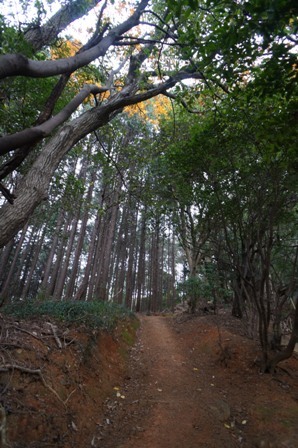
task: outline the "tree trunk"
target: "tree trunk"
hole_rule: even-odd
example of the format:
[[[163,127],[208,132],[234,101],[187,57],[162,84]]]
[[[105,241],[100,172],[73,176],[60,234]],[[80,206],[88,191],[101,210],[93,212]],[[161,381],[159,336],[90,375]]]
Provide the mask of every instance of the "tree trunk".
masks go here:
[[[156,312],[160,310],[162,298],[162,294],[160,286],[161,286],[160,269],[160,222],[157,218],[154,231],[152,235],[151,270],[152,285],[151,288],[150,312]]]
[[[22,248],[25,238],[28,227],[28,223],[27,223],[22,232],[14,254],[14,257],[7,276],[3,287],[0,294],[1,299],[1,303],[0,306],[3,306],[7,301],[9,297],[11,285],[15,272],[16,265],[17,263],[18,257]]]
[[[146,205],[142,213],[141,226],[140,234],[139,251],[137,271],[137,291],[136,308],[136,312],[141,312],[141,304],[144,291],[145,277],[145,251],[147,223],[147,219],[146,215],[147,211]]]
[[[286,348],[281,352],[276,355],[276,356],[272,358],[274,359],[268,360],[265,370],[267,372],[274,372],[275,369],[278,364],[283,361],[291,357],[294,351],[296,343],[298,343],[298,299],[297,297],[296,304],[295,315],[294,319],[293,328],[290,339]]]
[[[79,286],[75,295],[74,300],[89,300],[89,291],[93,291],[93,285],[91,281],[90,277],[92,270],[92,268],[95,258],[97,246],[97,235],[99,234],[101,223],[102,218],[99,211],[96,217],[92,230],[89,247],[87,260],[83,278]]]
[[[63,291],[66,282],[67,274],[68,266],[69,268],[70,259],[75,238],[78,224],[78,219],[80,212],[80,207],[79,207],[75,217],[73,218],[72,222],[65,254],[63,262],[59,269],[58,276],[53,294],[54,300],[62,300]]]
[[[65,294],[65,298],[69,300],[73,297],[75,285],[76,280],[79,268],[79,262],[84,242],[89,214],[89,208],[93,194],[95,178],[96,178],[96,172],[94,171],[91,176],[90,182],[88,190],[85,201],[85,207],[81,223],[80,231],[75,251],[74,256],[70,277],[66,290]]]
[[[134,280],[135,276],[134,269],[134,264],[136,248],[136,234],[137,220],[138,208],[134,203],[131,207],[130,205],[131,214],[129,222],[130,232],[129,230],[128,252],[129,250],[126,277],[126,282],[125,303],[127,308],[131,309],[132,305],[132,299],[134,287]]]
[[[46,225],[42,226],[44,227],[40,231],[40,237],[38,242],[38,244],[36,240],[35,244],[34,253],[32,260],[31,258],[31,264],[30,268],[21,296],[22,299],[26,299],[27,296],[29,291],[30,286],[34,273],[36,270],[36,266],[40,255],[40,251],[44,242],[44,240],[46,232]]]
[[[14,245],[14,239],[11,239],[11,240],[3,249],[1,253],[0,264],[0,292],[4,284],[6,278],[5,276],[7,273],[7,268],[9,261],[10,258],[12,254]]]
[[[127,215],[129,212],[127,207],[123,207],[121,221],[119,227],[118,238],[116,246],[115,274],[114,296],[119,304],[124,304],[125,275],[126,271],[127,251],[128,238]]]
[[[44,290],[45,296],[49,297],[53,296],[57,281],[58,280],[59,270],[61,267],[63,260],[63,256],[65,249],[68,236],[68,229],[70,217],[66,217],[65,220],[57,251],[56,256],[55,262],[51,272],[50,281],[46,286]]]
[[[111,206],[106,215],[104,222],[104,226],[102,232],[98,273],[95,289],[95,297],[100,300],[107,301],[109,293],[108,289],[109,279],[109,272],[114,238],[118,212],[119,206],[119,197],[121,184],[119,180],[116,183],[115,190],[111,196],[110,200]]]
[[[57,248],[59,240],[59,233],[60,233],[64,218],[64,210],[62,209],[61,208],[58,215],[56,227],[53,240],[51,242],[51,247],[49,255],[48,255],[46,263],[42,277],[41,291],[42,295],[43,293],[47,287],[49,280],[52,267],[54,258]]]

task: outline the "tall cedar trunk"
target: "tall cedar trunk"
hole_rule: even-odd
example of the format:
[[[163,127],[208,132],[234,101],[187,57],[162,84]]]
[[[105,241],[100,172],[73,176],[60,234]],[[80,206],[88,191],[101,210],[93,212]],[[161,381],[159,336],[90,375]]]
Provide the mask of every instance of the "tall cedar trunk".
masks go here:
[[[40,235],[39,240],[37,239],[35,243],[34,252],[31,261],[30,271],[29,271],[21,296],[22,299],[25,299],[27,297],[32,279],[35,271],[42,246],[43,245],[46,232],[46,226],[45,224],[41,230],[40,228]]]
[[[175,238],[175,234],[173,230],[172,231],[172,237],[169,241],[169,259],[171,275],[171,279],[169,285],[169,298],[168,305],[171,310],[174,310],[174,308],[176,300],[176,263]]]
[[[75,295],[74,300],[87,300],[88,284],[89,284],[89,290],[91,285],[89,283],[91,283],[90,278],[91,273],[92,269],[92,262],[95,256],[96,250],[96,242],[99,231],[101,221],[101,217],[98,211],[92,230],[89,247],[87,260],[84,272],[83,278],[79,286]]]
[[[151,271],[151,293],[150,308],[150,312],[157,312],[160,308],[162,298],[161,296],[160,285],[161,281],[160,276],[160,259],[159,261],[160,253],[160,223],[158,219],[155,224],[155,228],[152,234]]]
[[[104,226],[101,240],[100,259],[98,275],[96,284],[95,289],[95,297],[107,302],[109,293],[108,289],[109,279],[109,272],[114,238],[119,206],[119,197],[121,185],[120,180],[118,180],[115,189],[111,195],[110,201],[111,205],[109,210],[104,220]]]
[[[137,270],[137,275],[136,286],[137,290],[136,292],[137,296],[136,303],[136,312],[141,312],[141,303],[144,291],[145,279],[145,257],[146,237],[147,231],[146,233],[147,221],[147,208],[145,207],[142,213],[141,224],[140,238],[139,247],[139,252]]]
[[[63,264],[60,267],[57,280],[55,286],[53,294],[53,298],[56,300],[62,300],[63,291],[66,282],[67,274],[68,269],[73,246],[75,239],[78,223],[80,212],[80,208],[79,206],[75,217],[73,218],[70,231],[68,242],[66,248],[66,252],[63,260]]]
[[[129,251],[127,268],[126,277],[126,286],[125,303],[127,308],[131,309],[132,305],[132,299],[134,287],[134,281],[135,277],[134,268],[134,264],[136,248],[136,232],[137,224],[138,208],[134,205],[134,211],[131,207],[131,215],[129,222],[130,231],[129,234],[128,251]]]
[[[26,236],[26,243],[22,249],[18,262],[18,268],[16,272],[15,277],[17,280],[16,284],[12,288],[12,292],[15,293],[16,297],[20,297],[26,281],[30,268],[31,264],[31,260],[34,249],[34,243],[36,236],[37,228],[30,226]]]
[[[110,189],[109,184],[105,183],[104,175],[102,174],[101,184],[102,188],[101,199],[101,208],[98,213],[99,214],[99,218],[97,227],[97,231],[95,237],[93,254],[91,266],[90,276],[88,284],[87,300],[89,301],[96,298],[95,291],[98,284],[99,278],[101,260],[102,240],[104,235],[105,223],[106,215],[102,214],[103,209],[108,207],[109,193]]]
[[[45,287],[44,292],[46,297],[48,297],[53,296],[53,295],[58,277],[59,273],[59,270],[62,264],[64,251],[66,246],[68,232],[69,220],[70,220],[69,216],[65,216],[65,219],[63,228],[57,249],[55,261],[51,271],[51,274],[49,282]]]
[[[79,263],[82,250],[86,234],[86,230],[88,221],[89,213],[89,208],[93,194],[95,178],[96,178],[96,172],[94,171],[91,176],[88,191],[86,196],[85,203],[84,212],[82,217],[79,235],[75,250],[70,277],[67,286],[65,294],[66,299],[72,298],[74,294],[75,284],[79,268]]]
[[[46,288],[49,281],[51,271],[55,254],[57,250],[59,240],[59,236],[63,222],[64,218],[64,210],[62,209],[61,208],[58,215],[56,227],[53,239],[50,244],[50,249],[44,269],[42,277],[41,291],[43,294],[43,292]]]
[[[53,294],[54,300],[62,300],[63,293],[64,287],[67,281],[67,274],[70,262],[73,247],[76,235],[77,229],[82,207],[82,200],[80,197],[79,203],[76,209],[75,214],[72,220],[70,233],[67,246],[66,251],[64,258],[55,287]],[[78,178],[77,180],[86,182],[87,157],[83,161]],[[75,173],[77,163],[74,163],[72,172]]]
[[[123,207],[121,221],[119,227],[118,239],[116,247],[115,275],[114,297],[119,304],[124,304],[125,275],[126,270],[127,250],[128,231],[127,222],[127,217],[128,211],[127,206]]]
[[[101,260],[101,253],[103,233],[104,227],[105,229],[104,222],[104,218],[105,217],[101,216],[98,227],[94,249],[94,253],[92,262],[92,266],[88,288],[87,299],[88,301],[96,299],[95,292],[98,280]]]

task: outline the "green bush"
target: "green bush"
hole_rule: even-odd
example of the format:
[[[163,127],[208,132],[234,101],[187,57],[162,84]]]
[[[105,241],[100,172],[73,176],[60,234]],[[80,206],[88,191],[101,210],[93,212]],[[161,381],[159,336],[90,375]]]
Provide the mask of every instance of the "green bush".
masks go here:
[[[122,306],[113,303],[97,301],[83,302],[56,302],[48,300],[43,302],[33,301],[19,302],[15,304],[9,304],[2,309],[3,314],[12,315],[21,319],[27,319],[41,317],[50,317],[64,322],[82,324],[92,328],[113,329],[119,320],[123,320],[128,317],[132,317],[134,314]]]

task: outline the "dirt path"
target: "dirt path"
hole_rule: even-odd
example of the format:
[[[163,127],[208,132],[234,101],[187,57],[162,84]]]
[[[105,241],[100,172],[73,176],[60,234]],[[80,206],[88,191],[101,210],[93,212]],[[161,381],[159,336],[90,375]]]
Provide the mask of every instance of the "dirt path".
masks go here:
[[[208,403],[205,404],[206,372],[200,372],[199,361],[195,363],[190,356],[193,350],[187,344],[182,335],[177,334],[169,324],[169,320],[161,316],[146,317],[142,315],[139,346],[134,361],[131,379],[127,381],[135,385],[127,384],[123,392],[124,398],[121,404],[122,412],[115,413],[111,412],[111,417],[107,419],[111,427],[106,433],[101,443],[101,447],[146,448],[197,448],[201,447],[208,448],[230,448],[238,446],[232,436],[228,432],[223,422],[229,418],[229,406],[216,391],[210,397],[210,388],[215,378],[210,374],[208,380]],[[126,429],[122,426],[126,419]],[[138,371],[142,367],[141,373]],[[137,373],[138,378],[134,377]]]
[[[84,326],[77,328],[60,325],[55,327],[60,341],[65,341],[61,350],[47,321],[16,321],[10,318],[0,319],[1,335],[1,358],[20,367],[14,371],[1,371],[0,383],[2,418],[1,424],[3,429],[3,409],[6,414],[6,429],[10,446],[16,448],[56,447],[67,448],[298,448],[298,358],[294,357],[284,362],[275,375],[261,375],[255,361],[258,351],[258,343],[245,337],[241,321],[232,317],[230,311],[223,308],[217,315],[139,316],[141,324],[136,344],[128,349],[133,340],[136,321],[121,321],[112,333],[90,331]],[[34,369],[41,369],[42,377],[36,375]]]
[[[115,385],[115,395],[108,400],[104,420],[93,446],[104,448],[298,448],[296,437],[298,427],[297,423],[298,409],[297,370],[297,359],[292,360],[287,368],[292,370],[290,376],[284,372],[276,378],[266,375],[261,376],[253,363],[256,349],[255,343],[240,335],[239,328],[235,332],[226,328],[227,322],[223,316],[222,322],[223,328],[219,329],[217,317],[213,316],[195,318],[179,325],[170,318],[159,316],[140,316],[141,324],[138,343],[132,350],[129,373],[124,384]],[[222,345],[227,350],[223,353],[219,348],[219,330]]]
[[[214,425],[210,434],[205,428],[209,428],[212,417],[204,405],[204,400],[202,393],[204,387],[197,369],[189,358],[187,351],[183,344],[183,340],[170,328],[167,319],[157,316],[153,318],[147,317],[142,318],[143,331],[141,340],[144,347],[144,356],[148,361],[148,374],[150,397],[152,408],[141,437],[134,437],[122,446],[129,448],[140,447],[164,447],[179,448],[183,446],[191,448],[204,447],[213,447],[218,446],[218,441],[221,440],[221,447],[233,447],[230,437],[226,438],[226,430],[222,426]]]

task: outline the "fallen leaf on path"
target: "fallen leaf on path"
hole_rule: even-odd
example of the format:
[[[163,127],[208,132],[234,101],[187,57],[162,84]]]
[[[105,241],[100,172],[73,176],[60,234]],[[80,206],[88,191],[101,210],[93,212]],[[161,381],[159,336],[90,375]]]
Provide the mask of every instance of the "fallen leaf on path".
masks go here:
[[[78,429],[75,423],[72,421],[71,424],[74,431],[78,431]]]

